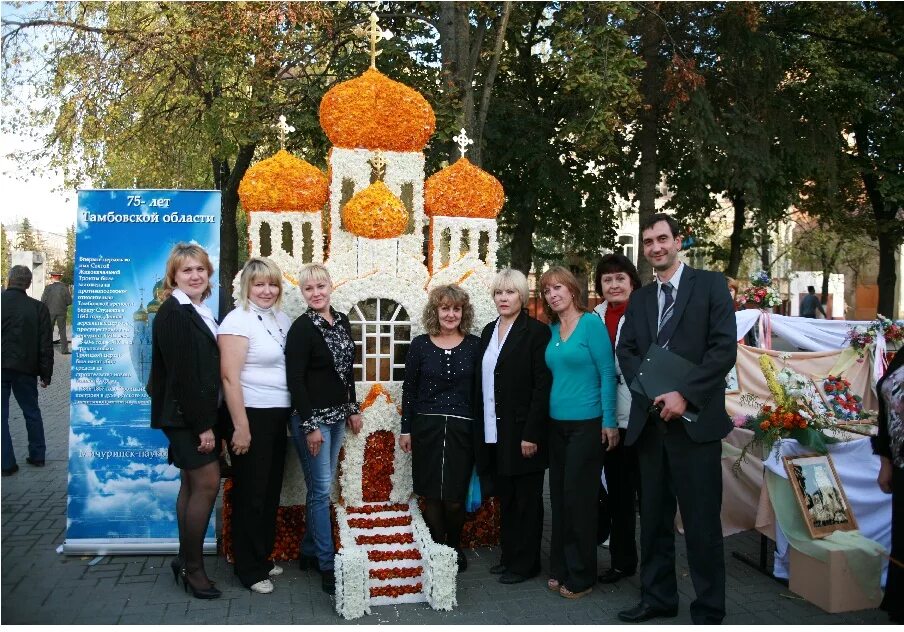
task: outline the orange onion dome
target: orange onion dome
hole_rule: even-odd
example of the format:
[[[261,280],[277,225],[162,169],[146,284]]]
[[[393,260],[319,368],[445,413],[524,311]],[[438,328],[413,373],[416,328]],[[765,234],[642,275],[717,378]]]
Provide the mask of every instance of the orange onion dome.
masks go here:
[[[347,203],[341,212],[345,229],[357,236],[375,239],[384,239],[397,237],[403,234],[408,225],[409,215],[402,201],[391,192],[382,181],[377,181],[355,194]]]
[[[368,69],[360,77],[337,84],[327,91],[320,104],[320,118],[321,126],[334,146],[348,148],[380,149],[394,151],[422,151],[435,129],[435,116],[432,108],[424,97],[414,89],[391,79],[374,69]]]
[[[424,186],[424,206],[427,216],[442,216],[492,219],[496,217],[504,204],[504,193],[502,185],[495,177],[471,163],[467,158],[463,157],[452,165],[441,170],[427,179]]]
[[[247,211],[296,211],[313,212],[320,211],[328,201],[329,189],[327,177],[322,171],[305,161],[282,149],[274,155],[252,166],[247,170],[239,186],[238,192],[243,208]]]

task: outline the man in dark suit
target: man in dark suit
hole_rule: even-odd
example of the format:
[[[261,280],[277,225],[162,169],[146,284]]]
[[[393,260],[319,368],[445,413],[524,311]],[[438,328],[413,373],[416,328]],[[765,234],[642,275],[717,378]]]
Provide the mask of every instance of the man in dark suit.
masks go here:
[[[19,469],[15,456],[9,426],[9,400],[12,393],[21,407],[25,420],[28,439],[28,455],[25,462],[37,467],[44,467],[46,449],[42,415],[39,407],[37,385],[39,381],[43,389],[51,383],[54,361],[50,318],[47,308],[40,302],[25,294],[32,281],[32,273],[26,266],[16,265],[10,269],[7,289],[2,292],[2,336],[0,341],[2,348],[2,476],[14,475]]]
[[[683,519],[691,577],[697,597],[689,607],[693,623],[721,623],[725,613],[725,567],[720,516],[722,492],[721,471],[721,440],[733,428],[725,409],[724,380],[736,360],[736,326],[733,306],[725,278],[721,274],[693,269],[678,260],[681,241],[677,222],[667,214],[655,214],[641,226],[644,255],[657,273],[657,280],[631,294],[617,351],[624,378],[632,383],[652,343],[663,347],[696,365],[674,392],[651,394],[653,401],[632,393],[632,407],[625,445],[637,445],[641,476],[641,603],[618,614],[621,621],[639,622],[658,617],[673,617],[677,615],[678,597],[675,566],[674,523],[677,502]],[[693,423],[682,416],[688,411],[698,414]]]

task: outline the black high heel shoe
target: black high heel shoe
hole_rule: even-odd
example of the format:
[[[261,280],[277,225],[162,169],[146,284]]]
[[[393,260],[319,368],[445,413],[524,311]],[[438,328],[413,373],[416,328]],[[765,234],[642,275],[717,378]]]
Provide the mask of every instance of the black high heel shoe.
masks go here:
[[[210,588],[199,589],[195,588],[188,579],[188,572],[183,568],[180,574],[185,592],[189,592],[189,588],[194,597],[200,599],[214,599],[220,597],[222,593],[211,584]]]
[[[182,560],[179,557],[175,557],[171,562],[170,566],[174,576],[174,580],[178,585],[180,573],[182,572],[183,564]]]

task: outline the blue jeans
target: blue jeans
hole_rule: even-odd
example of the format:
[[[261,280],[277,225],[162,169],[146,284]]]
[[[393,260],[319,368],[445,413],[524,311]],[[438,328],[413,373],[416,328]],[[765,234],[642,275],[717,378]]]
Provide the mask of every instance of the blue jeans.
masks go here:
[[[44,462],[46,449],[42,417],[38,404],[37,377],[9,369],[2,369],[2,469],[6,470],[10,469],[17,464],[9,428],[10,394],[14,395],[25,417],[29,455],[32,460]]]
[[[342,446],[345,430],[345,423],[324,424],[318,425],[323,437],[323,443],[316,457],[312,457],[307,447],[306,437],[297,423],[290,422],[290,426],[294,445],[300,459],[307,489],[306,500],[306,531],[301,544],[301,554],[310,557],[317,557],[320,571],[332,571],[334,567],[334,550],[330,514],[330,491],[337,469],[339,452]],[[293,420],[297,422],[298,416],[293,416]]]

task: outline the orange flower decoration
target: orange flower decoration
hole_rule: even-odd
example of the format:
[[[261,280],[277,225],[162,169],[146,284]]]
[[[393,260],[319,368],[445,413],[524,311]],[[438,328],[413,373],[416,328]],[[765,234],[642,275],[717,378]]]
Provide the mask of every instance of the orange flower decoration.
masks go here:
[[[329,189],[326,176],[317,168],[303,160],[294,156],[282,148],[277,154],[254,165],[247,170],[239,186],[238,192],[243,208],[247,211],[292,211],[315,212],[320,211],[327,202]]]
[[[378,562],[394,560],[403,560],[407,559],[412,560],[419,560],[423,558],[417,549],[408,549],[410,550],[396,551],[392,551],[372,550],[368,551],[368,559],[372,562]]]
[[[363,498],[364,502],[384,502],[389,501],[391,492],[391,476],[394,472],[394,462],[395,438],[392,432],[385,430],[372,433],[367,439],[364,456],[364,461],[367,465],[364,469],[362,482]]]
[[[350,148],[381,149],[395,151],[422,151],[435,129],[435,116],[432,108],[423,96],[415,90],[391,79],[374,69],[368,69],[360,77],[334,85],[324,96],[320,105],[320,118],[321,126],[334,146]]]
[[[504,204],[504,193],[502,185],[495,177],[472,164],[467,158],[463,157],[452,165],[438,172],[427,179],[424,186],[425,209],[426,215],[492,219],[496,217]]]
[[[418,583],[413,585],[405,585],[397,586],[395,585],[374,587],[370,588],[370,596],[373,597],[385,596],[390,597],[396,597],[407,594],[416,594],[422,591],[422,583]]]
[[[383,534],[367,536],[369,535],[361,535],[356,537],[355,541],[357,545],[374,544],[410,544],[414,543],[414,538],[412,533],[404,533],[400,534],[381,535]]]
[[[368,394],[362,402],[359,408],[362,412],[374,404],[377,398],[382,395],[386,396],[388,402],[393,402],[387,390],[380,383],[376,383],[371,389]]]
[[[422,575],[422,567],[407,567],[403,568],[397,567],[386,569],[373,569],[369,570],[369,576],[371,579],[384,580],[406,578],[413,578]]]
[[[348,521],[349,526],[355,528],[369,529],[378,528],[398,526],[407,526],[411,524],[412,520],[411,516],[401,516],[390,518],[350,518]]]
[[[361,507],[346,507],[346,514],[369,514],[387,512],[408,511],[410,506],[406,503],[394,503],[396,504],[384,505],[368,505]]]
[[[382,181],[377,181],[353,196],[344,207],[342,211],[345,228],[350,232],[360,237],[375,239],[382,239],[398,237],[404,232],[408,224],[408,213],[402,201],[391,192]]]

